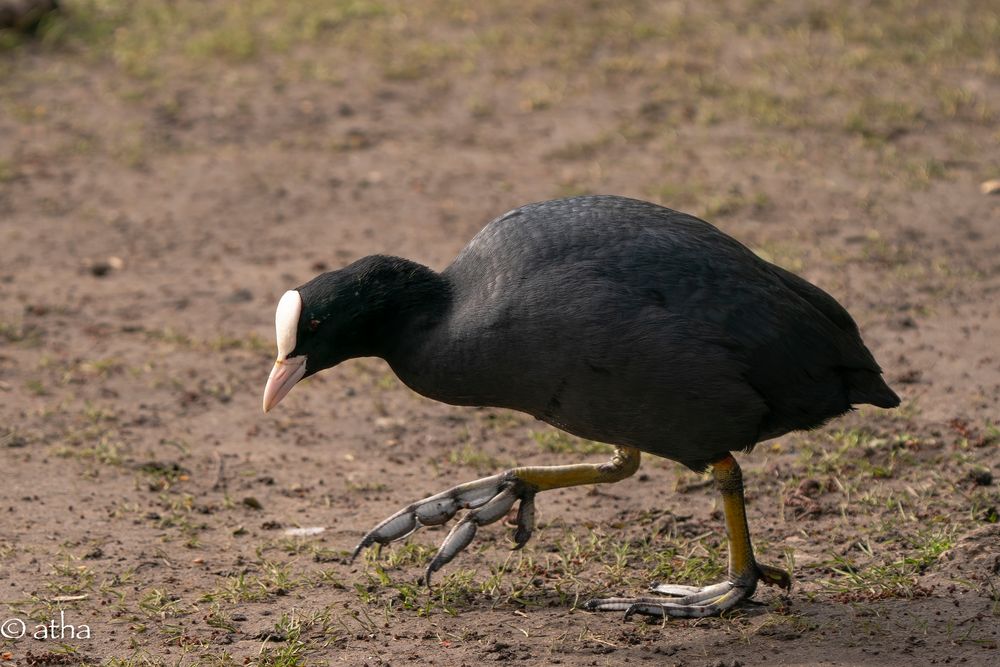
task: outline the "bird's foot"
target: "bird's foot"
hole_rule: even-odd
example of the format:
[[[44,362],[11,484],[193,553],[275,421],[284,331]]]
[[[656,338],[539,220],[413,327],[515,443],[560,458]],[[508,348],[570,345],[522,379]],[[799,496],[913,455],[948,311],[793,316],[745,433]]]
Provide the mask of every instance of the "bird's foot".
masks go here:
[[[510,511],[516,501],[520,500],[516,522],[517,526],[514,536],[515,549],[519,549],[529,540],[534,528],[534,501],[535,489],[508,472],[460,485],[407,506],[383,521],[365,535],[352,554],[352,561],[363,550],[373,544],[384,545],[408,536],[420,527],[440,525],[452,519],[460,509],[471,509],[450,531],[426,570],[425,581],[429,587],[432,574],[449,562],[471,542],[478,528],[500,520]]]
[[[583,604],[583,608],[590,611],[624,611],[626,620],[636,613],[654,617],[697,618],[718,615],[753,597],[758,581],[788,589],[791,585],[791,577],[783,570],[767,565],[754,563],[752,570],[723,582],[705,587],[698,587],[663,584],[652,585],[650,591],[669,597],[610,598],[592,599]]]

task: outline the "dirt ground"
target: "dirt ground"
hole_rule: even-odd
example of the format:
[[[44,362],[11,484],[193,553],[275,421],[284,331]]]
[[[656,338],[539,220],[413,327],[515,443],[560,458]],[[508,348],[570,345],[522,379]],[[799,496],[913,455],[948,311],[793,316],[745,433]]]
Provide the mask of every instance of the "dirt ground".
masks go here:
[[[994,457],[1000,437],[1000,196],[984,194],[979,184],[1000,177],[1000,19],[990,1],[794,3],[523,0],[515,3],[311,1],[125,3],[67,0],[34,38],[0,32],[0,619],[0,664],[218,665],[388,664],[735,665],[1000,663],[1000,497]],[[539,529],[523,552],[509,552],[511,529],[493,525],[439,574],[431,592],[416,583],[447,528],[423,529],[404,544],[350,564],[345,557],[368,528],[409,501],[514,465],[601,461],[607,447],[570,438],[522,414],[441,405],[411,393],[376,359],[354,360],[303,383],[270,415],[260,413],[261,392],[273,359],[273,311],[279,295],[322,271],[373,253],[401,254],[440,270],[486,221],[522,203],[584,192],[625,194],[702,215],[770,259],[821,285],[848,307],[904,403],[894,412],[864,408],[817,431],[765,442],[743,460],[752,530],[760,559],[792,568],[796,584],[788,594],[762,586],[757,601],[721,618],[661,623],[578,609],[591,595],[640,593],[649,582],[708,583],[723,576],[726,554],[719,500],[704,480],[670,462],[646,457],[640,475],[613,486],[550,492],[538,497]],[[14,638],[53,618],[90,637]]]

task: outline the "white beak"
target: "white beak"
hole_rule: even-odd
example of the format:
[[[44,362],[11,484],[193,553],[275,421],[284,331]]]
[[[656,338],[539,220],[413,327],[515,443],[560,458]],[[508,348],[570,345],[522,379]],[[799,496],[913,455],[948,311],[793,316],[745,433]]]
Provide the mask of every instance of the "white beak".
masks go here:
[[[285,359],[277,359],[273,367],[266,384],[263,397],[263,412],[267,412],[281,401],[298,381],[306,374],[306,356],[302,355]]]

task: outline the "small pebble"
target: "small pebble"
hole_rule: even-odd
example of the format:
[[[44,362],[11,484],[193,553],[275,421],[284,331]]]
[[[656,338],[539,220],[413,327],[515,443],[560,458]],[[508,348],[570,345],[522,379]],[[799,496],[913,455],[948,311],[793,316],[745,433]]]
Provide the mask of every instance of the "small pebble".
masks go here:
[[[225,302],[233,304],[249,302],[253,300],[253,294],[249,289],[241,288],[234,291],[224,299]]]
[[[250,496],[251,497],[246,497],[242,500],[242,504],[246,507],[253,509],[258,510],[262,509],[263,507],[260,501],[254,497]]]
[[[992,484],[993,480],[993,475],[990,469],[983,468],[978,468],[970,471],[969,478],[976,486],[988,486]]]
[[[109,263],[102,261],[97,261],[90,264],[89,271],[94,277],[105,277],[111,272],[112,268]]]

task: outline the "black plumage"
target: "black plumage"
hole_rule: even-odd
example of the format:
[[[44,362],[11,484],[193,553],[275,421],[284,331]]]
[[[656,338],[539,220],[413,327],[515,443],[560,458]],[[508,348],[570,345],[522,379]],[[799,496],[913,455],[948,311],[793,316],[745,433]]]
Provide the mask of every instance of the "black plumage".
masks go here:
[[[757,442],[795,430],[813,428],[863,402],[891,408],[899,404],[848,313],[826,292],[763,259],[707,222],[651,203],[613,196],[587,196],[525,205],[489,223],[441,274],[404,259],[374,255],[298,287],[306,308],[295,354],[308,354],[307,375],[354,356],[382,356],[406,384],[421,394],[451,404],[504,407],[522,411],[584,438],[636,448],[702,470],[726,452],[751,449]],[[322,330],[309,332],[309,321],[321,321]]]
[[[523,206],[489,223],[441,274],[401,257],[370,256],[285,293],[275,312],[279,354],[264,392],[264,410],[276,404],[300,378],[356,356],[380,356],[415,391],[446,403],[509,408],[526,412],[570,433],[615,445],[615,454],[607,463],[517,468],[454,487],[404,507],[365,534],[355,551],[401,539],[422,525],[440,525],[467,508],[427,567],[427,579],[469,544],[479,527],[498,521],[518,502],[514,548],[523,547],[533,532],[537,492],[576,485],[618,482],[636,472],[642,451],[678,461],[697,471],[711,467],[721,498],[728,533],[730,561],[728,580],[702,588],[664,584],[651,589],[665,598],[599,598],[583,603],[585,609],[682,617],[700,617],[721,613],[753,595],[759,581],[789,588],[789,573],[755,560],[746,518],[742,473],[731,453],[794,430],[813,428],[863,402],[891,408],[899,404],[848,313],[829,295],[797,276],[767,262],[705,221],[652,204],[614,196],[592,195]]]

